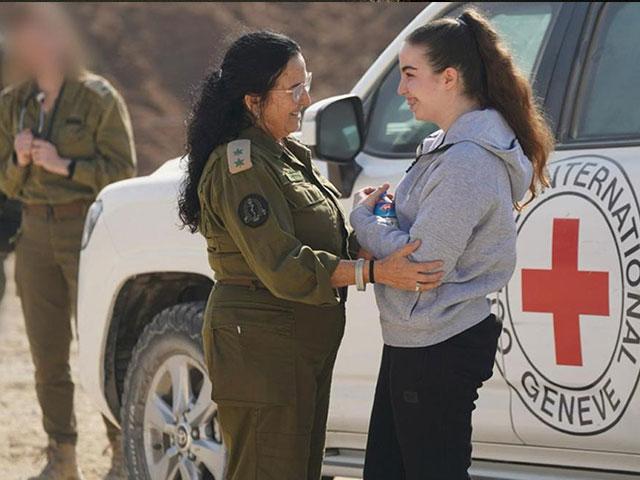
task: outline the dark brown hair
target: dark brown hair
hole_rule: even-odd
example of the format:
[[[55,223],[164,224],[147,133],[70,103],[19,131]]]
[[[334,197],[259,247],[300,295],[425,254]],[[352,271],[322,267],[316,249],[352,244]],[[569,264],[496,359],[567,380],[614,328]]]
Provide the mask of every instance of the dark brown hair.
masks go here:
[[[550,154],[554,148],[554,139],[553,134],[539,106],[534,98],[530,82],[515,64],[510,53],[486,17],[474,9],[467,9],[456,19],[447,18],[434,21],[413,31],[406,40],[411,45],[425,47],[427,59],[434,71],[438,73],[449,67],[456,68],[462,75],[465,95],[478,101],[483,108],[493,108],[499,111],[514,131],[525,153],[532,163],[534,174],[529,190],[531,196],[527,202],[522,205],[516,202],[514,206],[518,212],[538,195],[538,187],[549,187],[550,183],[547,174],[546,165]]]

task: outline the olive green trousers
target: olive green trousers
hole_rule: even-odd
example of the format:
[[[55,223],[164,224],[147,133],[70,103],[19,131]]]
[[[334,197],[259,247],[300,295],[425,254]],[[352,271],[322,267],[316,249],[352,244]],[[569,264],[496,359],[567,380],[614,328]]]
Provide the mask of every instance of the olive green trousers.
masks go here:
[[[49,437],[63,443],[77,443],[76,421],[74,413],[74,388],[69,361],[72,336],[71,319],[75,312],[79,255],[84,221],[84,216],[59,219],[23,213],[23,220],[16,247],[15,277],[19,296],[21,300],[30,350],[35,369],[36,392],[43,416],[43,427]],[[119,430],[103,417],[110,440],[118,439]]]
[[[205,356],[213,386],[213,399],[218,405],[218,412],[227,454],[226,480],[318,480],[321,475],[332,373],[345,325],[345,304],[329,307],[320,307],[290,302],[275,298],[267,290],[217,284],[212,291],[207,307],[203,329]]]

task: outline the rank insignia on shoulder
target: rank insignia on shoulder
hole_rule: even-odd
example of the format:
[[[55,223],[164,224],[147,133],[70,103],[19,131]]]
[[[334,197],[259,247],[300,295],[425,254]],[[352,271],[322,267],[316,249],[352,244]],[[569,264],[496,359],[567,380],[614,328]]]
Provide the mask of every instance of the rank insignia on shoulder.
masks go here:
[[[94,77],[92,76],[85,81],[85,85],[90,89],[95,92],[102,97],[107,96],[110,92],[109,84],[106,80],[99,77]]]
[[[265,223],[269,216],[269,206],[267,201],[263,196],[256,194],[250,194],[242,199],[238,208],[238,215],[243,224],[250,227],[255,228]]]
[[[236,140],[228,143],[227,148],[227,156],[229,171],[233,174],[241,172],[252,168],[251,155],[251,141],[247,139],[240,140]]]

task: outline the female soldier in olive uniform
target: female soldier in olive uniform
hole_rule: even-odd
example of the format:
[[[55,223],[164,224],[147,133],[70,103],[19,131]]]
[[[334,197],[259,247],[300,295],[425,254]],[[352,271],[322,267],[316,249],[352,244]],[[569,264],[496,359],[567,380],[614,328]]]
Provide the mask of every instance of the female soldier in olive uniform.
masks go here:
[[[204,348],[228,456],[227,478],[231,480],[318,480],[321,470],[332,370],[345,325],[345,286],[355,283],[354,259],[357,247],[346,226],[337,191],[312,164],[309,149],[287,136],[299,128],[302,109],[310,104],[308,91],[311,78],[297,44],[285,36],[264,32],[243,35],[228,49],[220,69],[206,78],[188,125],[188,173],[180,201],[183,222],[206,237],[210,264],[218,279],[209,299],[203,328]],[[439,266],[437,262],[414,264],[405,258],[417,247],[417,242],[375,263],[375,280],[413,291],[418,280],[425,291],[436,286],[440,273],[422,274]]]
[[[68,28],[59,12],[44,6],[17,7],[10,20],[7,38],[13,66],[19,68],[26,80],[3,91],[0,97],[0,188],[7,195],[23,202],[23,220],[16,248],[16,282],[22,305],[35,372],[37,396],[43,413],[43,426],[49,437],[48,463],[38,479],[66,479],[82,478],[74,455],[77,435],[73,404],[74,385],[70,374],[69,351],[72,337],[71,318],[75,305],[79,255],[85,213],[98,192],[107,184],[134,174],[135,157],[130,119],[122,98],[106,80],[78,68]],[[105,419],[114,454],[111,475],[116,476],[121,464],[118,430]]]

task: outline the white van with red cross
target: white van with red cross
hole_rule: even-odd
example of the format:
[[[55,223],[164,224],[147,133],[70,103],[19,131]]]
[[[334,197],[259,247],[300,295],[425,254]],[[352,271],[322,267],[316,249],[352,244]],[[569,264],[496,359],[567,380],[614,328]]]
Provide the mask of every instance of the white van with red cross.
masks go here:
[[[557,136],[557,146],[548,168],[552,186],[514,218],[518,232],[518,264],[508,286],[492,297],[495,313],[504,321],[493,378],[482,387],[474,416],[472,476],[479,479],[640,479],[640,221],[637,191],[640,186],[640,15],[639,3],[486,2],[476,5],[487,14],[510,47],[520,68],[528,75]],[[206,247],[201,237],[178,228],[176,198],[184,166],[177,160],[171,160],[149,176],[123,181],[103,189],[88,215],[81,258],[78,309],[81,373],[84,386],[104,413],[123,427],[126,449],[136,461],[127,465],[135,478],[169,479],[182,478],[223,479],[224,447],[204,365],[200,335],[203,305],[215,280],[206,260]],[[345,209],[351,209],[351,193],[365,186],[399,181],[412,160],[417,144],[436,127],[416,121],[403,98],[395,94],[399,79],[397,55],[403,39],[417,27],[442,16],[458,16],[467,3],[431,3],[407,26],[370,67],[349,94],[314,103],[305,113],[300,138],[313,148],[320,168],[344,194]],[[361,477],[372,400],[382,345],[373,291],[350,294],[347,306],[347,328],[335,369],[323,475]],[[133,385],[126,374],[141,367],[149,372],[148,381]]]

